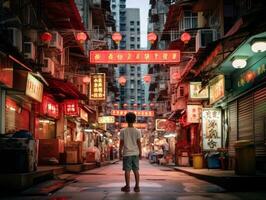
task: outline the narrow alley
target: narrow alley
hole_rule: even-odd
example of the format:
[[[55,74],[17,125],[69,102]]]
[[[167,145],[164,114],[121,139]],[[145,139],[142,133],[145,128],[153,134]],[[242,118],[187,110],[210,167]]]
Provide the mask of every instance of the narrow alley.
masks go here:
[[[40,192],[36,192],[38,185],[25,191],[24,196],[3,198],[4,199],[35,200],[86,200],[144,200],[207,200],[211,199],[224,200],[235,200],[242,199],[253,200],[251,199],[261,200],[265,199],[266,193],[250,193],[231,193],[216,185],[206,182],[176,171],[170,167],[160,166],[156,164],[150,164],[147,160],[143,159],[140,163],[140,167],[141,181],[140,185],[141,189],[140,193],[136,193],[133,191],[134,183],[134,177],[132,172],[131,179],[131,191],[128,193],[121,192],[120,189],[124,184],[124,179],[121,161],[110,165],[86,171],[76,175],[75,179],[67,184],[63,187],[55,192],[45,196]]]

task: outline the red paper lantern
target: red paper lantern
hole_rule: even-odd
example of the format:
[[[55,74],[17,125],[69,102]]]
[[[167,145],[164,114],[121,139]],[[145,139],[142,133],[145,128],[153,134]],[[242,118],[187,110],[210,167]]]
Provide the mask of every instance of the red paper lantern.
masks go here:
[[[150,103],[150,107],[154,107],[154,103]]]
[[[134,102],[133,106],[136,107],[139,105],[135,103]]]
[[[145,107],[148,105],[146,104],[141,105],[144,107]]]
[[[183,41],[186,45],[191,39],[191,35],[189,33],[185,32],[183,33],[182,33],[181,37],[181,41]]]
[[[116,103],[115,102],[114,107],[118,107],[118,104]]]
[[[41,41],[47,43],[51,41],[52,39],[52,34],[48,32],[45,32],[41,34]]]
[[[121,86],[125,86],[125,85],[127,81],[125,77],[126,76],[121,76],[118,80],[118,81]]]
[[[123,103],[123,107],[127,107],[129,105],[125,103],[124,105]]]
[[[148,74],[143,77],[145,83],[149,84],[150,83],[152,78],[151,75]]]
[[[118,43],[122,40],[122,36],[119,32],[115,32],[114,34],[113,32],[112,38],[115,42],[116,44],[120,44]]]
[[[81,43],[83,43],[87,40],[87,36],[84,32],[80,32],[76,34],[76,40]]]
[[[156,41],[157,37],[157,35],[153,32],[152,32],[147,35],[148,41],[152,44]]]

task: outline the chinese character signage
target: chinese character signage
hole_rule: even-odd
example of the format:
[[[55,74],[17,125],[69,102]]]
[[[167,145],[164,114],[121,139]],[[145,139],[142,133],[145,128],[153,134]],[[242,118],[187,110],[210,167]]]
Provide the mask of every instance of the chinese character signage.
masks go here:
[[[80,118],[87,122],[88,122],[88,113],[82,109],[80,107]]]
[[[98,123],[105,124],[111,124],[115,122],[115,120],[114,116],[101,116],[103,117],[98,117]]]
[[[159,50],[116,50],[110,51],[102,50],[104,51],[99,51],[95,50],[97,51],[90,51],[90,63],[99,64],[136,64],[155,63],[159,64],[172,63],[179,63],[180,61],[180,51],[178,50],[163,50],[165,51]]]
[[[202,122],[203,142],[203,149],[206,150],[216,150],[221,147],[221,111],[220,109],[204,108],[203,107],[202,118]]]
[[[201,84],[201,82],[190,82],[189,87],[189,95],[190,99],[207,99],[209,98],[208,89],[208,85],[206,88],[202,89]]]
[[[42,102],[43,91],[43,87],[42,83],[38,80],[32,75],[29,73],[28,72],[26,87],[26,95],[30,97],[39,102]]]
[[[146,129],[147,127],[147,123],[134,123],[133,126],[138,129]],[[121,123],[121,128],[125,128],[129,126],[128,125],[127,123]]]
[[[200,123],[201,116],[202,110],[202,105],[187,105],[187,122],[190,123]]]
[[[59,117],[59,104],[50,97],[46,96],[43,96],[41,107],[42,108],[41,113],[43,113],[43,114],[53,118],[58,119]]]
[[[219,75],[217,76],[213,79],[210,82],[210,104],[212,104],[216,102],[222,98],[224,97],[225,86],[225,82],[224,77],[223,75]]]
[[[103,73],[95,73],[91,74],[90,91],[90,100],[105,100],[106,96],[105,74]]]
[[[79,109],[78,100],[65,100],[63,104],[64,106],[64,114],[67,116],[79,116]]]
[[[111,115],[116,116],[125,116],[128,112],[132,112],[136,114],[136,116],[149,117],[153,117],[154,115],[154,111],[146,110],[112,110],[111,113]]]
[[[166,121],[168,120],[164,119],[156,119],[155,123],[155,127],[157,131],[165,131],[166,127]]]

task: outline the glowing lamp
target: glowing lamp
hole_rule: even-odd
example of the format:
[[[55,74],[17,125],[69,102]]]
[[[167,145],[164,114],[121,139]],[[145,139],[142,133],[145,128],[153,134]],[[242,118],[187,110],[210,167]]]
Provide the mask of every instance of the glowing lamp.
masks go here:
[[[256,73],[253,71],[248,71],[245,75],[245,79],[248,83],[249,82],[255,79],[256,77]]]
[[[185,32],[183,33],[182,33],[181,37],[181,41],[185,43],[183,44],[187,44],[191,39],[191,35],[189,33]]]
[[[120,44],[118,43],[122,40],[122,36],[119,32],[115,32],[114,34],[113,32],[112,39],[113,40],[114,40],[116,44]]]
[[[156,41],[157,37],[157,35],[153,32],[152,32],[148,34],[147,37],[148,41],[152,44]]]
[[[124,105],[123,103],[123,107],[127,107],[129,105],[125,103]]]
[[[76,34],[76,40],[81,43],[83,43],[87,40],[87,36],[84,32],[80,32]]]
[[[125,86],[125,85],[127,81],[125,77],[126,76],[121,76],[118,80],[118,81],[121,86]]]
[[[150,83],[152,78],[151,75],[148,74],[143,77],[145,83],[149,84]]]
[[[154,103],[150,103],[150,107],[154,107],[156,105]]]
[[[259,39],[261,38],[256,38],[252,40],[251,43],[251,50],[256,53],[261,52],[262,52],[266,51],[266,40],[265,38]]]
[[[83,76],[83,83],[87,83],[86,84],[90,83],[90,79],[91,80],[89,76],[85,76],[84,78]]]
[[[115,102],[114,107],[118,107],[118,104],[116,103]]]
[[[51,41],[52,39],[52,34],[48,32],[45,32],[41,34],[41,41],[45,43],[47,43]]]
[[[239,69],[244,68],[247,64],[247,57],[240,56],[238,57],[233,57],[232,60],[232,66],[235,68]]]
[[[133,106],[136,107],[139,105],[135,103],[134,102]]]
[[[148,105],[146,104],[141,105],[144,107],[145,107]]]

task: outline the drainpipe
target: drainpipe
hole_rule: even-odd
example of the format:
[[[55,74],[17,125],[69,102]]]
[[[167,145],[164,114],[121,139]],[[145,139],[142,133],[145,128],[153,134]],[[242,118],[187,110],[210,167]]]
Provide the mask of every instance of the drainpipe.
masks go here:
[[[0,87],[0,134],[4,134],[5,132],[5,108],[6,104],[5,106],[6,91],[4,90]]]

